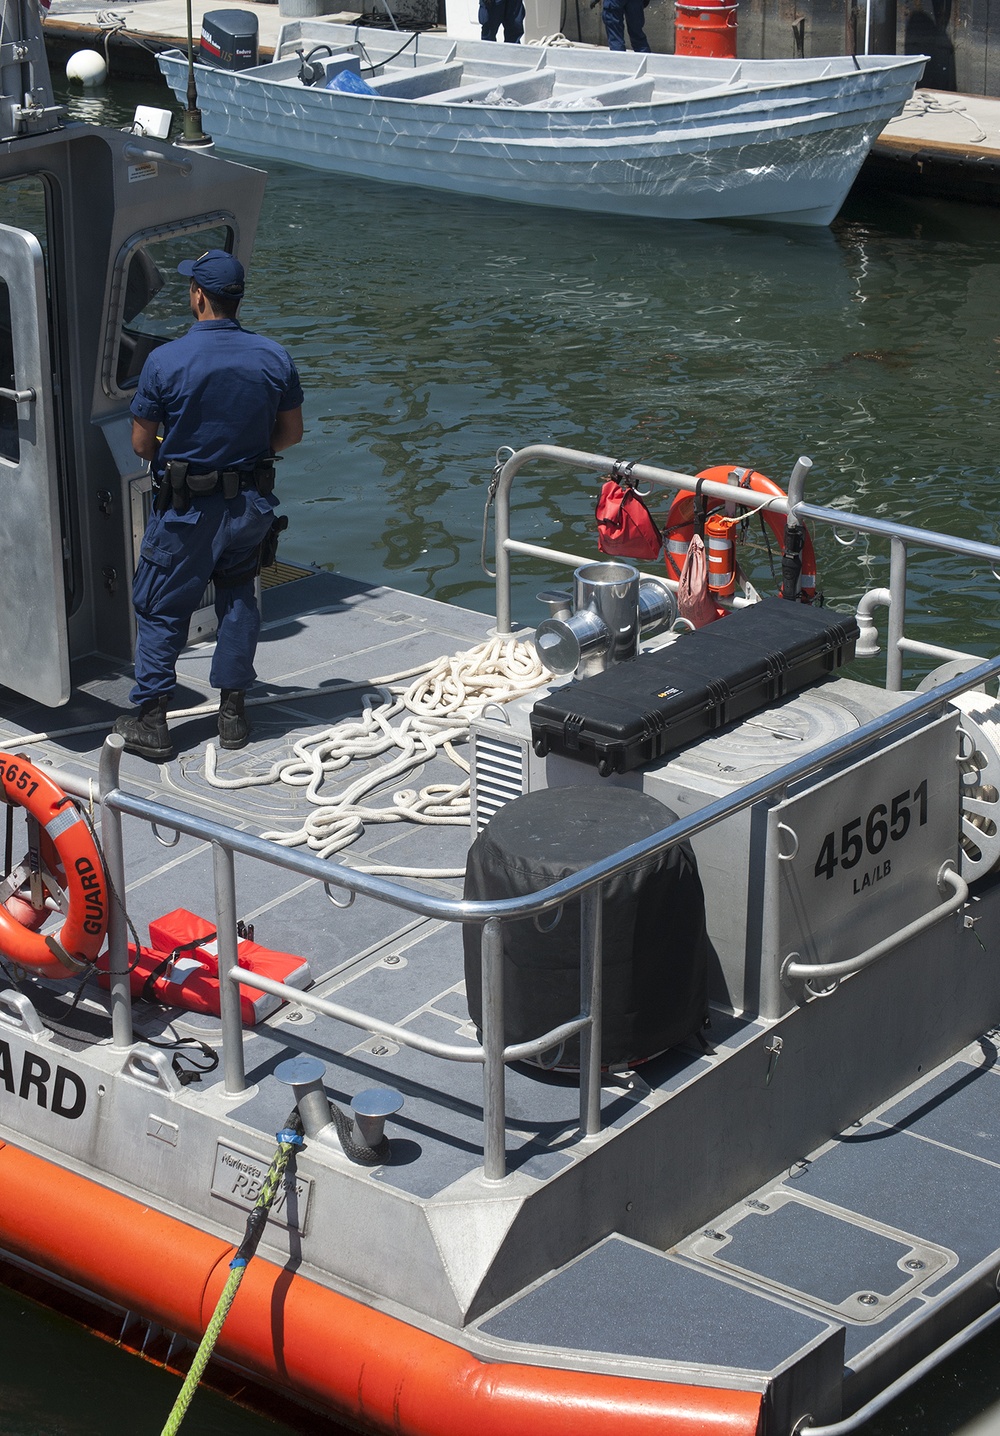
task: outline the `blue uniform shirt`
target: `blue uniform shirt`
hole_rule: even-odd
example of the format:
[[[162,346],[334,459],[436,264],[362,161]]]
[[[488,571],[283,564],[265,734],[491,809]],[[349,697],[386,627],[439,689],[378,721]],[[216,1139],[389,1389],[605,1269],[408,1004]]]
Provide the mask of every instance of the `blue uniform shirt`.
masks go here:
[[[217,318],[194,323],[185,335],[154,350],[145,361],[130,408],[134,417],[163,424],[164,435],[154,468],[161,473],[169,459],[186,460],[194,473],[231,468],[248,468],[270,452],[270,440],[277,413],[301,407],[303,395],[298,373],[286,349],[271,340],[242,328],[236,320]]]

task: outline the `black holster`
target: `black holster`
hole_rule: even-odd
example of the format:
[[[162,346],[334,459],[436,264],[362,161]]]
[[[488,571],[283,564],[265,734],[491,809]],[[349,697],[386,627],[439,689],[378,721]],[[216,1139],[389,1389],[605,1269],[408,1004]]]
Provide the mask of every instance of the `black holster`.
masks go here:
[[[189,466],[188,461],[170,460],[165,467],[164,480],[161,486],[168,488],[171,505],[177,514],[186,514],[190,501],[187,477]],[[161,512],[165,511],[165,502]]]
[[[260,547],[257,572],[263,568],[272,566],[276,560],[276,555],[280,534],[287,529],[289,520],[285,514],[274,518],[270,531],[263,541]]]
[[[275,458],[272,456],[258,460],[254,474],[255,483],[258,493],[264,496],[269,496],[273,491],[275,483]]]

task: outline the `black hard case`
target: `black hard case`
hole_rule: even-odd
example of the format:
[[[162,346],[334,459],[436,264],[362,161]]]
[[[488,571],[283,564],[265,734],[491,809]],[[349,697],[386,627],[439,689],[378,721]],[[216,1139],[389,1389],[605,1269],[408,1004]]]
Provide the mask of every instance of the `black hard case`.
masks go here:
[[[674,644],[559,689],[536,702],[530,716],[533,745],[540,757],[554,751],[592,763],[605,776],[642,766],[823,677],[853,658],[859,631],[854,616],[775,598],[735,611],[714,624],[681,637]]]

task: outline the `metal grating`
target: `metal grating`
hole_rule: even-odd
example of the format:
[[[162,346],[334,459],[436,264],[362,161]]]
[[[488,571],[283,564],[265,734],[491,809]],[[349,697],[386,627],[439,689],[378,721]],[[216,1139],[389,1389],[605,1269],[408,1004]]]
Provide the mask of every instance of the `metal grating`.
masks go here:
[[[473,739],[472,787],[475,830],[479,833],[501,807],[526,792],[526,742],[515,737],[501,738],[476,732]]]
[[[283,562],[279,560],[270,566],[263,567],[260,571],[260,586],[263,591],[303,578],[313,576],[317,570]]]

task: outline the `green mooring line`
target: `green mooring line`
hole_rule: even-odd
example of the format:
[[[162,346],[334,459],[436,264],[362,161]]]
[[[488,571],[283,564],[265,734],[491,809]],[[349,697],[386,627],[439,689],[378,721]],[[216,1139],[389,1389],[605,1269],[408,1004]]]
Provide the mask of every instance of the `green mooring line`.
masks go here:
[[[255,1253],[266,1224],[267,1217],[291,1155],[302,1143],[298,1113],[294,1111],[285,1128],[276,1134],[278,1147],[264,1180],[256,1203],[249,1216],[243,1240],[230,1265],[230,1273],[180,1392],[162,1430],[161,1436],[173,1436],[178,1430],[196,1390],[237,1292],[247,1266]]]

